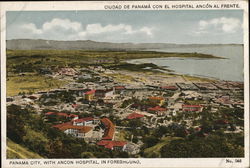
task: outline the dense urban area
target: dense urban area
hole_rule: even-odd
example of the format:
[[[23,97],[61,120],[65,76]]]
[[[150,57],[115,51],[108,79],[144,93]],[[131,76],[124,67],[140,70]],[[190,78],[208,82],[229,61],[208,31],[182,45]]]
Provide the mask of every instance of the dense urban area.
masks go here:
[[[59,56],[55,58],[36,54],[26,57],[20,56],[13,51],[9,51],[7,59],[7,128],[8,146],[7,154],[8,158],[138,158],[147,158],[224,157],[244,157],[244,87],[243,82],[223,81],[215,79],[208,79],[176,74],[170,70],[164,69],[153,64],[129,64],[117,56],[107,59],[93,58],[93,63],[85,59],[85,62],[70,62],[74,57]],[[30,82],[37,85],[32,87]],[[62,60],[67,63],[62,64]]]

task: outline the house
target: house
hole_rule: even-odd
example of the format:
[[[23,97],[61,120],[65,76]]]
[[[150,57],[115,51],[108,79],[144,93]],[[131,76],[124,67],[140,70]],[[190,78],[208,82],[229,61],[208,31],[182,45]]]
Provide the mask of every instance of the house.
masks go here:
[[[98,98],[104,98],[113,96],[114,92],[113,89],[109,89],[107,90],[96,90],[95,93],[95,97]]]
[[[159,87],[163,90],[167,90],[174,91],[178,90],[178,87],[175,85],[167,85]]]
[[[88,126],[93,124],[94,122],[94,118],[92,117],[88,117],[84,118],[73,120],[73,125],[80,126]]]
[[[203,106],[199,105],[182,105],[182,111],[186,112],[187,111],[193,111],[198,112],[202,112],[203,108]]]
[[[165,108],[163,108],[159,106],[155,106],[155,107],[148,108],[148,111],[152,113],[155,113],[160,116],[163,115],[164,115],[164,113],[168,110]]]
[[[102,140],[98,142],[97,145],[102,146],[108,149],[115,150],[120,150],[124,151],[126,147],[127,142],[123,141],[114,141]]]
[[[91,101],[94,99],[95,91],[97,90],[92,90],[85,92],[85,98],[86,100]]]
[[[164,99],[163,97],[149,97],[148,99],[150,103],[150,104],[155,105],[163,106],[161,105],[163,105],[165,100]]]
[[[113,140],[115,131],[115,125],[107,118],[102,118],[101,121],[101,126],[105,129],[104,134],[102,138],[102,140]]]
[[[87,136],[88,137],[92,135],[92,127],[86,126],[80,126],[72,125],[72,122],[68,122],[66,123],[60,124],[53,126],[53,127],[58,129],[62,131],[66,134],[72,135],[78,138],[83,138]]]
[[[144,115],[136,113],[132,113],[128,115],[127,118],[127,119],[132,120],[130,119],[135,119],[144,117]]]

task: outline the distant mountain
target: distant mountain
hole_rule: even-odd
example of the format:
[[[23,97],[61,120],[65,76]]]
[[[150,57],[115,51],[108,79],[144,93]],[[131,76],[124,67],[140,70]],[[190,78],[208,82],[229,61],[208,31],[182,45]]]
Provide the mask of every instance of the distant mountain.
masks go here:
[[[79,41],[81,40],[75,41],[62,41],[48,40],[36,39],[38,40],[32,39],[16,39],[12,40],[7,40],[7,49],[16,50],[134,50],[155,49],[169,48],[184,47],[198,47],[215,45],[217,46],[219,45],[218,44],[179,44],[167,43],[136,43],[138,44],[132,43],[118,43],[102,42],[98,42],[89,40]],[[226,44],[229,45],[235,45],[233,44]],[[219,44],[220,45],[224,45],[223,44]]]

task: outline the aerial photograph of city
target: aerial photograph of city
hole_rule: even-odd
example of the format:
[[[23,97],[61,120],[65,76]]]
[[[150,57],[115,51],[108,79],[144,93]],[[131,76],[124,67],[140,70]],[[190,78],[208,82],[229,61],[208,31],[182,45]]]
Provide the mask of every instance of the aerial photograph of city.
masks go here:
[[[108,158],[238,158],[244,157],[244,79],[243,10],[181,10],[155,11],[151,10],[111,11],[92,10],[67,11],[7,11],[6,18],[6,122],[7,159]]]

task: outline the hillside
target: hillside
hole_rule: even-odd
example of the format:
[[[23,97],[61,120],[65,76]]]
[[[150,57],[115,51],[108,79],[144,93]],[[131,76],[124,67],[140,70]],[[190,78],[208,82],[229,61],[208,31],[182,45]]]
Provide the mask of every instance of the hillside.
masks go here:
[[[7,158],[10,159],[38,159],[42,158],[41,156],[35,153],[30,151],[26,148],[20,145],[15,143],[9,139],[7,139]]]
[[[41,39],[14,39],[12,40],[7,40],[7,49],[16,50],[136,50],[157,49],[169,48],[184,47],[198,47],[225,45],[239,45],[237,44],[184,44],[162,43],[120,43],[100,42],[88,40],[68,41],[43,40]]]
[[[161,152],[160,152],[162,147],[167,144],[169,144],[172,140],[181,139],[183,138],[177,137],[165,137],[163,138],[162,138],[160,142],[159,142],[155,145],[149,148],[146,148],[144,151],[144,156],[148,158],[160,158],[161,156]]]

